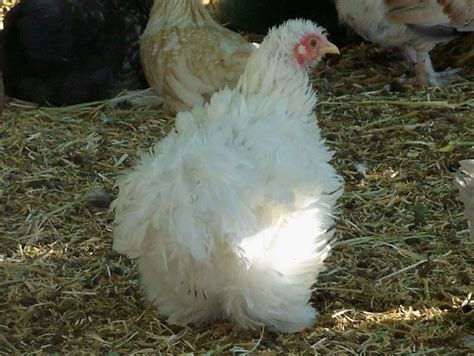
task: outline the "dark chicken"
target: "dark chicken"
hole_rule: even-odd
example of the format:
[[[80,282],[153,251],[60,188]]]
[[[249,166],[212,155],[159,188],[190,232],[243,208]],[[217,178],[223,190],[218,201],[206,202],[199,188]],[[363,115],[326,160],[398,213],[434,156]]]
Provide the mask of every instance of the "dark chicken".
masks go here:
[[[288,19],[297,18],[309,19],[315,21],[328,30],[330,38],[337,44],[347,41],[349,37],[345,28],[339,24],[336,8],[333,0],[294,0],[290,1],[284,0],[219,0],[217,7],[217,16],[221,22],[228,25],[231,29],[253,33],[265,34],[271,26],[280,24]]]
[[[153,0],[22,0],[6,15],[1,40],[3,49],[0,54],[5,88],[5,93],[10,96],[42,104],[65,105],[98,100],[114,96],[125,89],[138,89],[147,87],[141,67],[138,53],[139,37],[144,30]]]

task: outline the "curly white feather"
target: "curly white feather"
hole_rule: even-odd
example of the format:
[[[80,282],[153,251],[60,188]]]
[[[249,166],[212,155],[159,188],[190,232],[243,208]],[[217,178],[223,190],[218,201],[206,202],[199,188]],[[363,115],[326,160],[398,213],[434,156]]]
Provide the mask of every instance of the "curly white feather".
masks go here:
[[[140,162],[133,170],[119,179],[120,194],[113,204],[116,214],[113,248],[119,252],[137,258],[143,284],[149,298],[170,321],[176,323],[201,322],[228,317],[246,328],[265,324],[274,329],[285,332],[294,332],[312,324],[316,314],[309,301],[316,278],[323,269],[333,235],[334,207],[341,192],[342,180],[328,162],[333,156],[325,147],[312,111],[316,100],[305,71],[296,67],[284,54],[304,33],[321,32],[320,28],[308,22],[291,21],[270,34],[253,56],[262,60],[272,58],[270,69],[264,68],[251,58],[239,88],[222,90],[213,95],[209,104],[177,115],[175,129],[150,152],[142,155]]]

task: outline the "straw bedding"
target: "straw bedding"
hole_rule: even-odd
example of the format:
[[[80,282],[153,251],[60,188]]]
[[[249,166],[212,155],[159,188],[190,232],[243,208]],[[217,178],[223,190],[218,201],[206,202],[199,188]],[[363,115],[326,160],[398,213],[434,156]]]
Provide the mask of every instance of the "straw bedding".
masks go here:
[[[307,352],[352,354],[370,352],[461,354],[474,353],[473,283],[473,247],[452,180],[459,159],[474,158],[474,56],[471,39],[463,39],[435,50],[434,63],[442,67],[448,64],[463,67],[462,78],[445,89],[416,90],[390,86],[392,74],[409,73],[409,65],[395,52],[367,44],[356,44],[343,49],[340,58],[331,58],[314,71],[314,84],[320,94],[320,102],[316,110],[325,138],[336,153],[334,164],[346,181],[346,191],[341,201],[342,217],[337,226],[338,242],[328,262],[328,269],[320,278],[312,301],[321,314],[314,327],[293,335],[282,335],[265,330],[243,331],[228,322],[198,328],[171,326],[143,298],[134,264],[111,250],[113,216],[106,208],[117,192],[113,186],[116,175],[133,163],[139,149],[147,149],[173,126],[172,115],[157,109],[133,108],[113,101],[63,108],[38,108],[28,103],[10,100],[2,119],[0,133],[0,307],[0,353],[100,352],[105,353],[190,352],[203,353],[226,352]]]

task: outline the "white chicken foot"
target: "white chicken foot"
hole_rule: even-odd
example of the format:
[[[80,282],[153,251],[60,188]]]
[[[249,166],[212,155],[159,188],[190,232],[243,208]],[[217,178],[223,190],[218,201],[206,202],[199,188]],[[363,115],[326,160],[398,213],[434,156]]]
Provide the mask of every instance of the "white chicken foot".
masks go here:
[[[415,84],[422,86],[446,86],[456,78],[457,74],[460,70],[458,69],[449,69],[444,71],[436,72],[433,68],[429,53],[426,51],[417,51],[417,63],[415,63],[415,75],[416,73]]]
[[[165,100],[157,94],[155,90],[149,88],[144,90],[128,90],[127,93],[128,95],[125,96],[124,101],[127,101],[134,107],[140,108],[143,107],[157,108],[163,106]]]
[[[417,50],[411,47],[405,47],[404,51],[407,57],[412,61],[414,65],[415,77],[407,80],[402,80],[402,82],[412,84],[419,87],[436,86],[445,86],[452,82],[457,76],[460,70],[461,69],[449,69],[444,71],[436,72],[433,67],[429,53],[427,50]]]

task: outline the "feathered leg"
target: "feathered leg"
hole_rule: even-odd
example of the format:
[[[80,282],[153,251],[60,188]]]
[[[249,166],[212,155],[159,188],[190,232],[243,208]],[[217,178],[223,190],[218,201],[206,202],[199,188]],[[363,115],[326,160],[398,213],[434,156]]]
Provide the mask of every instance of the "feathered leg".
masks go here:
[[[461,168],[460,168],[459,173],[455,178],[455,184],[459,191],[459,199],[463,202],[465,207],[464,214],[469,223],[470,227],[470,231],[472,240],[474,241],[474,158],[473,159],[460,161]]]
[[[419,86],[446,86],[456,78],[459,69],[451,69],[439,72],[435,72],[434,68],[433,68],[430,56],[428,51],[423,51],[419,50],[417,53],[417,61],[415,64],[415,84]]]
[[[155,251],[141,256],[138,261],[138,267],[148,300],[154,304],[161,315],[167,316],[169,324],[184,325],[192,323],[199,323],[214,320],[221,314],[216,295],[218,291],[217,286],[213,281],[214,271],[211,265],[207,268],[201,264],[193,263],[192,259],[185,261],[180,261],[176,258],[167,259],[165,256],[160,262],[157,258],[158,253]]]
[[[446,86],[456,78],[457,74],[460,70],[458,69],[449,69],[444,71],[436,72],[433,67],[429,53],[430,48],[428,49],[416,49],[410,46],[404,46],[404,52],[407,58],[413,63],[414,67],[415,77],[408,79],[400,79],[401,84],[409,84],[421,87],[434,86]]]

